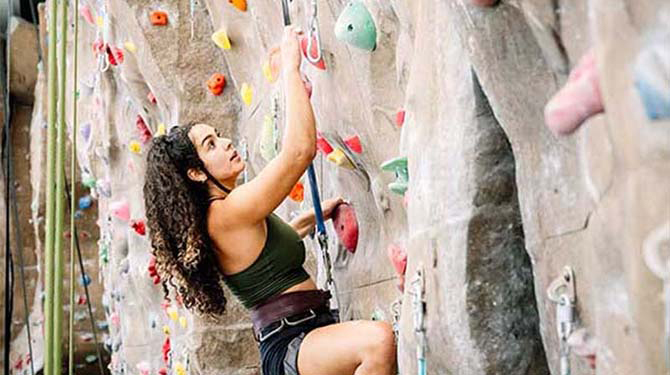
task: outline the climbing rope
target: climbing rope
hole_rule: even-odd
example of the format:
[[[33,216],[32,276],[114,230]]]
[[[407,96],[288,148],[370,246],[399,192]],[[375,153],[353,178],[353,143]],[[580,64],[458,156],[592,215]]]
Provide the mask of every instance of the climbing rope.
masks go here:
[[[73,49],[73,81],[72,85],[73,91],[72,124],[73,128],[72,133],[71,160],[71,181],[76,181],[76,161],[78,124],[77,113],[78,96],[77,91],[78,61],[78,21],[79,17],[77,15],[79,0],[74,0],[73,11],[74,24]],[[71,235],[70,240],[70,286],[69,303],[70,309],[69,313],[68,336],[68,369],[69,375],[74,375],[74,315],[75,263],[74,259],[75,255],[75,235]],[[74,199],[69,199],[70,203],[70,234],[76,233],[75,222],[75,203]],[[76,197],[76,185],[74,182],[71,187],[71,197]]]

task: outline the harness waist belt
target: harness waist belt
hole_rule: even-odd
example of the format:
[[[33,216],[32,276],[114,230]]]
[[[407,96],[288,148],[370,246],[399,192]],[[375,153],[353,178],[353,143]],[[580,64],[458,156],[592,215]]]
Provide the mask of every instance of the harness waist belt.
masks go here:
[[[300,313],[310,310],[320,310],[324,308],[329,309],[329,304],[328,302],[331,297],[330,291],[318,290],[310,290],[308,291],[299,291],[276,295],[271,297],[251,310],[251,317],[255,334],[259,335],[261,330],[265,327],[273,323]]]

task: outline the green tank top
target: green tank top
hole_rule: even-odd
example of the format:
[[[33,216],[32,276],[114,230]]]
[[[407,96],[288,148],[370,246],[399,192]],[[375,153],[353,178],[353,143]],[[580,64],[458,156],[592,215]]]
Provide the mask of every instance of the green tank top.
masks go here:
[[[267,226],[267,236],[265,244],[259,256],[249,267],[237,273],[224,276],[224,281],[231,291],[248,310],[265,299],[281,292],[297,284],[306,280],[310,277],[303,267],[305,259],[305,247],[302,240],[294,229],[278,216],[273,213],[266,218]]]

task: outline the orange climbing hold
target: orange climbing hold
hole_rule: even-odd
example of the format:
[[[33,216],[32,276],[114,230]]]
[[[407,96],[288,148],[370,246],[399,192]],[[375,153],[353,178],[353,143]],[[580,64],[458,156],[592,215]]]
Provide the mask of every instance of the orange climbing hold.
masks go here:
[[[347,203],[342,203],[335,207],[333,214],[333,223],[340,242],[346,250],[352,253],[355,253],[357,246],[359,232],[357,219],[354,207]]]
[[[304,199],[304,186],[301,182],[297,182],[297,183],[293,188],[289,194],[290,199],[296,202],[302,202]]]
[[[168,24],[168,16],[166,12],[162,11],[152,11],[150,14],[150,22],[155,26],[164,26]]]
[[[360,138],[356,135],[344,140],[344,142],[348,148],[352,151],[356,153],[362,153],[362,146],[360,140]]]
[[[309,52],[312,58],[316,58],[318,55],[318,48],[317,44],[316,35],[312,35],[312,47]],[[308,43],[309,42],[307,36],[302,36],[300,40],[301,47],[303,55],[307,58],[308,57],[307,53]],[[315,63],[311,64],[321,70],[326,70],[326,66],[322,55],[321,58]]]
[[[221,94],[225,87],[226,83],[225,76],[220,73],[214,73],[207,82],[207,86],[212,94],[217,96]]]
[[[246,0],[228,0],[229,3],[239,10],[245,12],[247,9],[247,4]]]

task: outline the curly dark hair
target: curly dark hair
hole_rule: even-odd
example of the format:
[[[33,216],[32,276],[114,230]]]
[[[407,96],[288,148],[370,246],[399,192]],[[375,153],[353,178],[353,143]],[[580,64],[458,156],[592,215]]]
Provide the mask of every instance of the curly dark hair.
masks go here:
[[[168,285],[173,286],[181,297],[185,306],[203,316],[216,317],[224,313],[227,300],[224,294],[223,275],[219,272],[206,227],[206,221],[209,195],[206,182],[196,182],[187,177],[187,171],[191,168],[205,168],[188,134],[194,123],[182,126],[173,126],[167,135],[163,135],[153,138],[147,157],[147,166],[145,182],[143,189],[147,219],[153,254],[156,259],[156,269],[163,283],[165,298],[169,300],[169,292]]]

